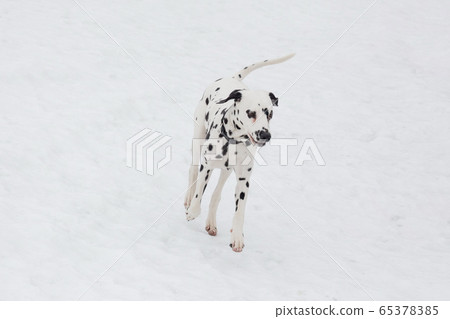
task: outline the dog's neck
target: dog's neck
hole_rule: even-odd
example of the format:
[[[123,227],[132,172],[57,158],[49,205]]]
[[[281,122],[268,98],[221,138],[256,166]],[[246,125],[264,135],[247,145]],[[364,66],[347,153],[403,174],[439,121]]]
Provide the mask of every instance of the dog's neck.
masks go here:
[[[238,115],[236,107],[236,103],[234,105],[228,108],[224,115],[222,119],[222,133],[227,140],[232,139],[238,141],[244,139],[248,139],[248,134],[244,131],[243,126],[238,120],[237,115]]]

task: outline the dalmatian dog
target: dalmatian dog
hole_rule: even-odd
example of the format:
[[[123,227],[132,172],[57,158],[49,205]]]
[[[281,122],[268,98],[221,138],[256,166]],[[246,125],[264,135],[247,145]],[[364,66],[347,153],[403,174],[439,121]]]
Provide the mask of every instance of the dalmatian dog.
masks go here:
[[[222,78],[217,80],[207,88],[195,111],[196,124],[194,128],[194,140],[203,140],[203,147],[198,148],[198,156],[199,162],[193,161],[189,171],[189,186],[185,198],[186,217],[189,222],[200,215],[202,197],[213,169],[217,168],[221,170],[219,180],[211,199],[205,228],[209,235],[213,236],[217,235],[216,214],[223,186],[233,170],[236,176],[235,201],[235,212],[232,223],[230,247],[236,252],[241,252],[244,247],[244,239],[243,230],[245,206],[248,199],[248,193],[256,148],[264,146],[271,138],[269,123],[273,115],[273,106],[278,106],[278,100],[273,93],[269,92],[249,89],[241,81],[253,71],[264,66],[280,63],[289,59],[295,55],[291,54],[277,59],[267,60],[247,66],[231,78]]]

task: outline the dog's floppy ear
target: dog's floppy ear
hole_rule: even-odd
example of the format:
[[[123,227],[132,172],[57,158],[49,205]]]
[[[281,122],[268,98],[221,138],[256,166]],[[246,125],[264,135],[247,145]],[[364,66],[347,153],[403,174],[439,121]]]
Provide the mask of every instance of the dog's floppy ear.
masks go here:
[[[221,104],[222,104],[232,99],[236,102],[240,102],[242,97],[240,90],[235,90],[230,93],[230,94],[227,98],[216,103]]]
[[[275,96],[271,91],[269,94],[270,99],[271,99],[273,107],[274,106],[278,106],[278,98],[276,97]]]

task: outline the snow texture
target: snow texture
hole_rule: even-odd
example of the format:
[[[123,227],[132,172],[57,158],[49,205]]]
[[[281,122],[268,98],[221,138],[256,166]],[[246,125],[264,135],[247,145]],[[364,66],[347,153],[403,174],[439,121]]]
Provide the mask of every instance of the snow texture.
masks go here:
[[[0,105],[0,300],[284,300],[413,300],[450,298],[450,80],[449,3],[442,1],[379,1],[353,24],[372,2],[367,0],[329,1],[157,1],[78,0],[89,15],[74,1],[2,1],[0,5],[1,76]],[[279,165],[278,147],[268,146],[260,150],[268,165],[255,167],[246,214],[244,251],[238,255],[228,248],[234,204],[234,177],[227,181],[219,208],[217,237],[209,237],[204,230],[207,200],[201,217],[186,223],[183,199],[187,183],[193,122],[189,117],[206,87],[217,78],[233,75],[245,65],[295,52],[296,56],[285,63],[256,71],[244,80],[251,88],[269,90],[281,98],[271,126],[272,137],[298,138],[300,145],[307,138],[313,138],[327,164],[319,167],[312,160],[299,167],[293,164],[301,146],[290,148],[288,166]],[[147,127],[171,136],[172,161],[152,177],[125,165],[127,138]],[[177,101],[178,105],[157,86],[149,74]],[[328,51],[324,52],[348,27],[352,26]],[[283,93],[307,68],[307,72],[284,94]],[[209,184],[205,198],[209,199],[213,189]],[[98,23],[118,42],[113,41]]]

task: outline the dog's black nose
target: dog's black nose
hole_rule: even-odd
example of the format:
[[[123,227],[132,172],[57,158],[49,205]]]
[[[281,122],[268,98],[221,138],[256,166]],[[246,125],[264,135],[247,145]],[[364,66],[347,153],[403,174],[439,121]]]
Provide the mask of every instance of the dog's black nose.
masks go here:
[[[262,131],[260,134],[260,138],[261,140],[265,140],[265,142],[267,142],[271,139],[271,135],[270,132],[266,131]]]

